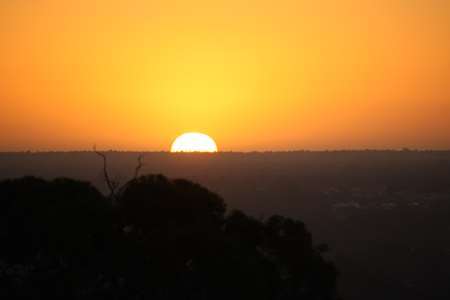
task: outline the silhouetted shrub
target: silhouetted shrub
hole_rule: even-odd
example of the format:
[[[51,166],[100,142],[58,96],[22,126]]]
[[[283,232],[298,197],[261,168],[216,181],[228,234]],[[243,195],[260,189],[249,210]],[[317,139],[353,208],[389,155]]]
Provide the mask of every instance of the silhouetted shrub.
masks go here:
[[[66,179],[47,181],[30,177],[0,182],[0,217],[2,246],[0,250],[0,297],[36,299],[60,298],[69,299],[276,299],[335,299],[336,270],[332,264],[325,261],[313,245],[311,236],[302,222],[279,216],[274,216],[264,221],[250,217],[240,211],[232,211],[227,216],[225,202],[217,195],[197,184],[184,180],[171,180],[161,175],[150,175],[137,178],[127,183],[115,206],[88,183]]]

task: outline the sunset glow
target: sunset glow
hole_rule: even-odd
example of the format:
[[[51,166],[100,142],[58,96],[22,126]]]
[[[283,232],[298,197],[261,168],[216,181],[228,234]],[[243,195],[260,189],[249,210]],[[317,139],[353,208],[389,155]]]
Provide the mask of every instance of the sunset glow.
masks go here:
[[[201,128],[221,141],[221,150],[249,151],[258,150],[401,148],[450,148],[450,28],[450,1],[358,0],[282,1],[228,1],[184,0],[152,1],[96,0],[61,1],[54,0],[22,1],[0,1],[0,150],[67,150],[90,149],[94,143],[121,150],[165,150],[177,133]]]

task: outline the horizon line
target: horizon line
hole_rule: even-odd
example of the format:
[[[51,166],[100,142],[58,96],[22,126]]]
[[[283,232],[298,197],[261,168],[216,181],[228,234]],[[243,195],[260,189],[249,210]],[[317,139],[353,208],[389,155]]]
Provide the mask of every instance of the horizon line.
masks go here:
[[[312,153],[347,152],[450,152],[450,148],[444,149],[422,148],[406,148],[366,148],[344,149],[306,149],[284,150],[241,150],[237,151],[233,150],[228,150],[213,152],[172,152],[169,150],[126,150],[108,149],[98,150],[102,152],[123,153],[147,153],[172,154],[176,155],[179,154],[183,155],[190,154],[205,154],[209,155],[220,154],[246,154],[291,153]],[[0,151],[0,154],[34,154],[57,153],[90,153],[95,151],[93,150],[28,150]]]

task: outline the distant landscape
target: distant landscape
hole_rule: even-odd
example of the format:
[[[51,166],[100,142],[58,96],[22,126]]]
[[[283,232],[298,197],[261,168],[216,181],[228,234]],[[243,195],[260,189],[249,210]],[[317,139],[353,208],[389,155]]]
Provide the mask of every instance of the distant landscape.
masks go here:
[[[315,244],[327,243],[331,250],[327,255],[329,259],[335,262],[339,272],[339,292],[343,299],[418,299],[449,299],[450,295],[450,217],[450,151],[346,151],[312,152],[308,151],[239,153],[235,152],[225,152],[212,154],[152,152],[144,153],[144,164],[140,174],[163,174],[171,178],[185,178],[199,183],[223,197],[230,209],[239,209],[259,219],[278,214],[301,219],[313,235]],[[108,191],[102,175],[102,160],[92,152],[22,152],[22,153],[0,153],[0,179],[15,178],[30,175],[46,178],[67,177],[91,182],[104,193]],[[110,173],[118,182],[125,182],[132,177],[139,152],[106,152]]]
[[[81,0],[0,0],[0,300],[450,300],[450,0],[247,0],[177,0],[173,1]]]

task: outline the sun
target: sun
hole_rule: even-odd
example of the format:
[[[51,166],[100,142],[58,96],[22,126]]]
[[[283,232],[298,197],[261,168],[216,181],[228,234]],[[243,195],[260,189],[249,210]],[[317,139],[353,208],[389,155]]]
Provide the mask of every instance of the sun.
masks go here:
[[[190,133],[185,133],[176,138],[171,147],[171,152],[217,152],[218,150],[217,146],[214,140],[206,134],[194,132],[188,132]]]

